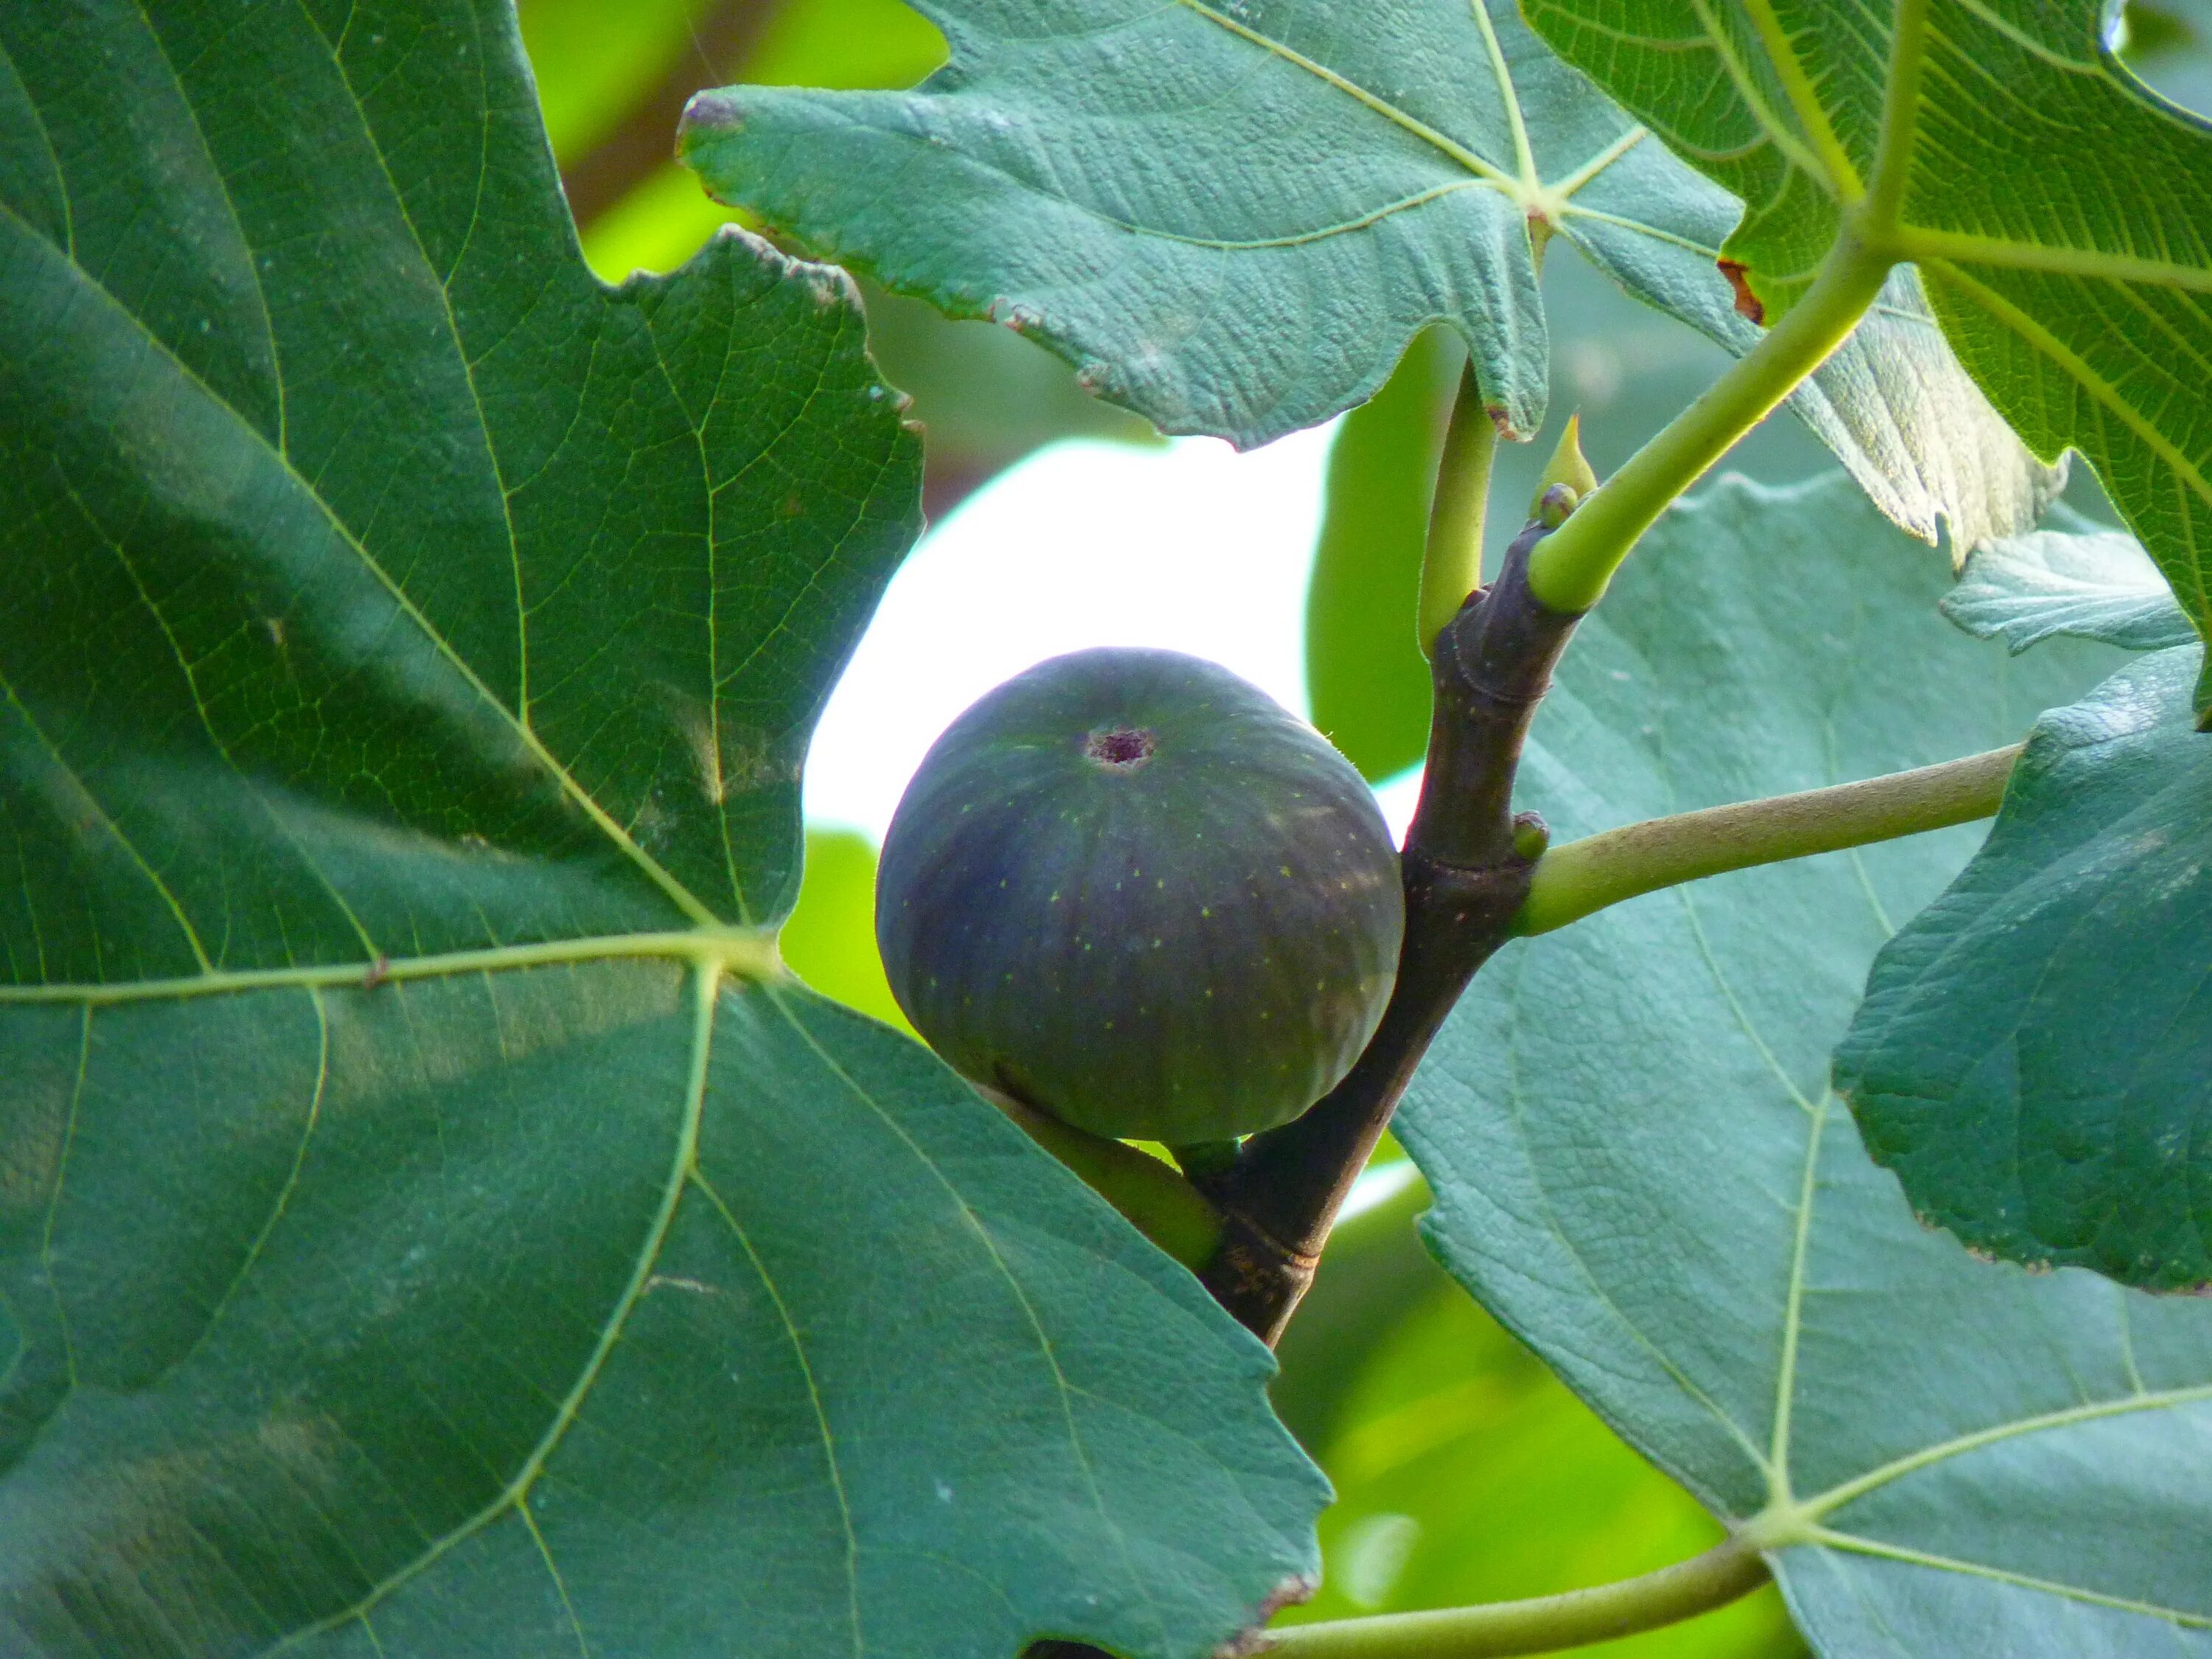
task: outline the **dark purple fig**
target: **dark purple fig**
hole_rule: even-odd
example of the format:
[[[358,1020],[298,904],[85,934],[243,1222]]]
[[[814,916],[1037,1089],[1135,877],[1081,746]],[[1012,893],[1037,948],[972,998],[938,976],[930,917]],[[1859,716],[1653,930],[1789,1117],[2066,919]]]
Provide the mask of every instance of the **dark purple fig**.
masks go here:
[[[1206,660],[1155,649],[1096,649],[1049,659],[998,687],[965,711],[930,750],[894,816],[878,871],[877,934],[892,990],[914,1025],[953,1067],[1094,1134],[1186,1144],[1249,1134],[1295,1119],[1346,1072],[1376,1025],[1394,979],[1404,918],[1398,863],[1387,828],[1363,780],[1322,736],[1249,684]]]

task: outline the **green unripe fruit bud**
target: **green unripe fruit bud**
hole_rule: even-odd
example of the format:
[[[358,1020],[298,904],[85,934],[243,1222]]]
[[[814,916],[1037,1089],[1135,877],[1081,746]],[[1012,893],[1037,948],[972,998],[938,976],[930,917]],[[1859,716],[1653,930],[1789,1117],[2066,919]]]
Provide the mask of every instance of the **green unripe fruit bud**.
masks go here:
[[[1404,919],[1397,857],[1367,785],[1318,732],[1218,665],[1171,652],[1102,648],[1050,659],[1000,686],[967,710],[931,749],[894,815],[878,869],[877,935],[892,991],[918,1031],[957,1069],[1094,1134],[1188,1144],[1247,1135],[1294,1119],[1345,1074],[1374,1031],[1393,983]]]

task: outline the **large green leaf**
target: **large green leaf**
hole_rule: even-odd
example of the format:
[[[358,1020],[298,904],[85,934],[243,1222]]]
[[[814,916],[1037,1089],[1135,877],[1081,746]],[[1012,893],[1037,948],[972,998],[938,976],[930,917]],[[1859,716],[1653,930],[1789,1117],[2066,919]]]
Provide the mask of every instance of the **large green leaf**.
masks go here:
[[[1172,431],[1206,431],[1253,443],[1320,421],[1374,394],[1416,331],[1442,319],[1468,341],[1485,398],[1504,431],[1525,437],[1543,423],[1549,351],[1536,271],[1545,241],[1563,236],[1625,287],[1741,351],[1757,337],[1712,263],[1737,204],[1666,152],[1527,31],[1511,0],[1399,0],[1352,8],[1297,0],[1217,7],[1200,0],[935,0],[953,62],[915,94],[823,94],[742,87],[701,95],[686,118],[683,150],[713,189],[839,259],[960,315],[991,315],[1081,363],[1087,384]],[[1907,278],[1864,335],[1801,399],[1801,410],[1893,517],[1932,541],[1942,518],[1962,546],[2029,523],[2048,483],[1952,361]]]
[[[1321,1481],[1265,1413],[1266,1356],[1177,1269],[917,1046],[791,986],[765,933],[798,878],[798,764],[816,709],[916,524],[917,446],[866,361],[850,286],[739,236],[670,280],[602,289],[580,263],[504,0],[0,4],[0,1652],[40,1655],[1008,1652],[1044,1632],[1194,1656],[1236,1631],[1286,1575],[1308,1571]]]
[[[1966,829],[1728,876],[1649,896],[1500,954],[1461,1003],[1419,1076],[1399,1128],[1437,1193],[1430,1237],[1451,1270],[1628,1438],[1728,1521],[1756,1526],[1802,1630],[1832,1656],[2172,1656],[2212,1652],[2212,1521],[2201,1498],[2212,1468],[2212,1306],[2133,1292],[2073,1269],[2040,1275],[1975,1261],[1949,1237],[1922,1228],[1826,1085],[1831,1056],[1882,939],[1945,885],[1975,841]],[[2008,663],[1936,618],[1942,574],[1875,527],[1834,481],[1781,493],[1726,484],[1666,517],[1578,635],[1535,730],[1527,800],[1571,835],[1659,813],[1929,763],[2017,737],[2039,706],[2069,697],[2112,653],[2059,641]]]
[[[1881,252],[1917,264],[1944,331],[1984,391],[2039,455],[2081,448],[2203,632],[2212,626],[2212,122],[2158,99],[2112,57],[2090,0],[1926,0],[1895,9],[1911,25],[1901,40],[1880,0],[1527,0],[1532,23],[1705,172],[1751,204],[1727,246],[1771,318],[1800,294],[1872,179],[1893,65],[1908,92],[1899,101],[1897,223],[1862,222]]]
[[[1990,842],[1948,892],[1910,923],[1877,958],[1863,1006],[1838,1055],[1836,1086],[1852,1104],[1875,1158],[1898,1171],[1916,1210],[1978,1248],[2037,1265],[2075,1264],[2155,1289],[2201,1288],[2212,1280],[2212,735],[2194,731],[2188,696],[2200,663],[2194,646],[2133,664],[2085,702],[2046,715],[2018,765]]]

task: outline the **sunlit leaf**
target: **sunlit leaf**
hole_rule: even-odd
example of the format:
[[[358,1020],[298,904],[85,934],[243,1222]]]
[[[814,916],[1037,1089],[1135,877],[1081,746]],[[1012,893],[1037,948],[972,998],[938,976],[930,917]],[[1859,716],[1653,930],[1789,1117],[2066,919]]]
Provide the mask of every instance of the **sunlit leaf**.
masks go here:
[[[656,112],[653,105],[733,73],[752,82],[825,88],[902,88],[914,85],[945,60],[945,42],[933,26],[899,0],[649,0],[646,6],[608,5],[603,0],[528,0],[523,12],[524,33],[556,148],[564,168],[586,158],[592,143],[617,137],[616,124],[628,118],[653,166],[617,199],[580,212],[586,258],[605,280],[617,283],[636,270],[665,273],[685,262],[726,222],[754,222],[709,198],[670,155],[676,108]]]
[[[2159,98],[2119,64],[2099,34],[2099,7],[2043,0],[1934,0],[1895,9],[1910,32],[1896,40],[1889,3],[1855,0],[1528,0],[1533,25],[1710,175],[1751,204],[1727,246],[1772,320],[1802,291],[1846,220],[1882,254],[1916,263],[1947,337],[1990,400],[2039,456],[2080,448],[2202,632],[2212,625],[2212,124]],[[1894,214],[1868,214],[1892,68],[1902,77],[1891,174],[1899,185]]]
[[[738,66],[744,79],[754,83],[838,88],[901,88],[913,86],[945,62],[947,52],[943,34],[903,0],[779,0]]]
[[[773,3],[775,0],[632,0],[617,9],[599,0],[519,0],[520,23],[541,100],[548,135],[557,157],[567,166],[605,138],[693,47],[701,18],[716,3]]]
[[[741,86],[701,96],[686,118],[683,152],[716,191],[823,252],[958,315],[989,315],[1078,362],[1086,384],[1171,432],[1204,431],[1254,443],[1324,419],[1373,395],[1417,331],[1441,319],[1468,342],[1488,408],[1508,435],[1531,435],[1545,417],[1550,336],[1536,282],[1542,247],[1564,239],[1626,289],[1741,352],[1758,337],[1712,262],[1737,204],[1674,158],[1528,32],[1511,0],[1416,0],[1350,9],[1304,0],[1218,7],[1194,0],[944,0],[929,9],[951,44],[954,62],[915,94],[837,96]],[[1932,541],[1942,520],[1962,546],[2028,525],[2050,483],[1955,366],[1906,276],[1863,335],[1799,401],[1802,411],[1893,518]]]
[[[877,947],[874,927],[876,849],[865,836],[850,830],[809,830],[806,840],[805,873],[797,905],[780,935],[779,945],[786,965],[816,991],[902,1030],[910,1030],[891,993]]]
[[[1441,333],[1420,337],[1381,392],[1346,417],[1330,448],[1324,510],[1307,597],[1304,660],[1312,721],[1372,781],[1387,777],[1419,761],[1427,746],[1431,704],[1430,672],[1416,637],[1422,556],[1437,462],[1462,356]]]

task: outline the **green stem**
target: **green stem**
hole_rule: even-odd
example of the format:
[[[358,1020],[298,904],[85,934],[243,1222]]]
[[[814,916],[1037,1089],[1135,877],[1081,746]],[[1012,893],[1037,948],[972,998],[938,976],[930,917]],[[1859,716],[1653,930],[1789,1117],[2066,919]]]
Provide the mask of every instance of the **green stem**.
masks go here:
[[[1223,1232],[1223,1219],[1218,1210],[1181,1174],[1162,1160],[1121,1142],[1088,1134],[997,1090],[977,1085],[978,1091],[1105,1200],[1152,1243],[1195,1273],[1201,1270],[1218,1249]]]
[[[1679,1622],[1736,1600],[1767,1582],[1768,1570],[1758,1552],[1733,1539],[1687,1561],[1626,1581],[1552,1596],[1438,1611],[1401,1613],[1286,1627],[1269,1633],[1271,1645],[1264,1651],[1293,1659],[1500,1659],[1504,1656],[1545,1653],[1601,1642]]]
[[[1652,890],[1727,872],[1901,837],[1985,817],[1996,811],[2021,748],[2015,745],[1937,765],[1817,790],[1741,803],[1639,823],[1554,848],[1539,861],[1527,898],[1514,920],[1513,931],[1523,936],[1552,931],[1608,906]]]
[[[1660,514],[1842,343],[1877,295],[1888,270],[1887,262],[1868,253],[1847,234],[1832,248],[1816,280],[1782,320],[1685,410],[1646,444],[1532,554],[1528,580],[1535,597],[1552,611],[1575,615],[1593,607],[1639,537]]]
[[[1483,401],[1472,362],[1463,368],[1440,459],[1424,556],[1418,613],[1419,641],[1425,658],[1431,654],[1434,641],[1481,582],[1486,503],[1496,441],[1496,426]]]

